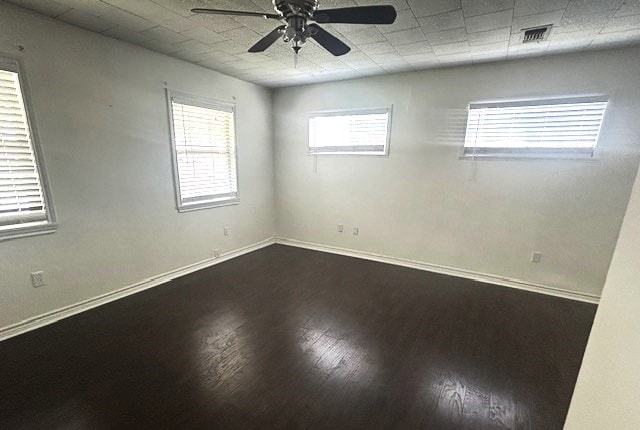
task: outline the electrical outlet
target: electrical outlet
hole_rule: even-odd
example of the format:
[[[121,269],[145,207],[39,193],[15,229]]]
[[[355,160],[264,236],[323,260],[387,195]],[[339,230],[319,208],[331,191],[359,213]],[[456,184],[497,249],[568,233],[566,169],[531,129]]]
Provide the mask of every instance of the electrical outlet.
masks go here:
[[[224,227],[224,236],[229,236],[230,231],[229,227]]]
[[[353,235],[356,235],[356,237],[359,233],[359,229],[358,227],[354,227],[353,230]]]
[[[533,252],[531,258],[531,262],[534,263],[540,263],[542,258],[542,253],[540,252]]]
[[[37,272],[32,272],[31,274],[31,278],[33,287],[40,287],[45,286],[44,272],[43,271],[39,271]]]
[[[214,249],[213,252],[213,254],[215,258],[219,258],[220,256],[220,250],[218,249]]]
[[[342,233],[344,230],[344,225],[342,224],[338,224],[337,228],[338,232]]]

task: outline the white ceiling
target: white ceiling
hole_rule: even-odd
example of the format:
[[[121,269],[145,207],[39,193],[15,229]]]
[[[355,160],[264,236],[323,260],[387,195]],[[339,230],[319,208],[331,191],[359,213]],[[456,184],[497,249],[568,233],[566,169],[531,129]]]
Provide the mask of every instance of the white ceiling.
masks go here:
[[[399,13],[395,24],[386,26],[340,25],[322,25],[328,30],[345,41],[353,49],[343,57],[334,57],[312,41],[307,43],[301,51],[298,64],[295,69],[292,51],[284,42],[279,42],[264,53],[254,54],[245,51],[279,23],[275,20],[249,17],[232,17],[192,14],[189,9],[197,7],[273,12],[271,0],[5,0],[11,3],[54,17],[59,20],[198,64],[244,80],[272,87],[292,85],[446,66],[602,48],[640,43],[640,0],[320,0],[320,9],[359,5],[392,4]],[[521,29],[545,24],[554,24],[549,39],[545,42],[521,44]]]

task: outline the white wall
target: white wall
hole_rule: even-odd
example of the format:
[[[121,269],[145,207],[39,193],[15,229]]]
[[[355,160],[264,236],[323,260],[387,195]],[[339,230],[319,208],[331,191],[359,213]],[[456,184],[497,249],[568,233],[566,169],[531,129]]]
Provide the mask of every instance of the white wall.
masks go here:
[[[601,292],[638,164],[640,145],[640,89],[637,74],[640,69],[640,48],[625,49],[444,69],[276,90],[273,102],[276,164],[277,232],[283,237],[502,276],[593,295]],[[470,101],[564,96],[605,93],[612,97],[601,135],[596,161],[555,160],[477,161],[458,159],[464,137],[465,109]],[[307,116],[310,111],[364,107],[380,107],[394,105],[390,157],[318,156],[315,174],[313,157],[307,155]],[[542,263],[534,264],[529,261],[533,250],[543,252]],[[345,223],[345,233],[337,233],[336,224]],[[352,226],[359,226],[360,236],[350,234]]]
[[[640,373],[638,369],[640,362],[640,173],[637,178],[607,278],[574,393],[565,428],[567,430],[599,430],[603,429],[630,430],[640,429]]]
[[[60,225],[56,234],[0,242],[0,328],[213,256],[213,248],[229,251],[271,237],[276,229],[281,236],[519,279],[596,295],[601,291],[639,159],[640,86],[636,84],[640,50],[636,48],[413,73],[277,90],[272,98],[269,90],[193,65],[82,30],[0,2],[0,54],[22,60]],[[464,134],[464,109],[471,100],[556,96],[594,93],[609,93],[611,101],[596,161],[471,161],[457,159]],[[241,205],[180,214],[175,210],[164,86],[165,80],[170,88],[227,101],[236,99],[237,111]],[[325,156],[317,158],[317,174],[307,151],[307,113],[314,110],[394,105],[390,158]],[[31,288],[29,272],[44,269],[48,285],[39,289]],[[544,252],[540,265],[528,262],[532,250]],[[273,159],[276,163],[276,209],[274,205]],[[339,235],[335,224],[344,223],[348,231]],[[231,226],[231,237],[221,235],[224,225]],[[358,237],[348,233],[355,224],[361,229]],[[273,154],[272,131],[277,145]]]
[[[150,277],[212,257],[214,247],[226,252],[272,237],[274,232],[273,187],[273,163],[271,133],[271,96],[269,90],[193,65],[46,18],[0,2],[0,51],[3,55],[22,59],[60,226],[55,234],[0,242],[0,327],[135,283]],[[173,89],[226,101],[236,100],[240,205],[178,214],[175,206],[164,81]],[[35,290],[30,284],[30,271],[44,270],[48,286]],[[223,237],[223,225],[231,228],[231,236]]]

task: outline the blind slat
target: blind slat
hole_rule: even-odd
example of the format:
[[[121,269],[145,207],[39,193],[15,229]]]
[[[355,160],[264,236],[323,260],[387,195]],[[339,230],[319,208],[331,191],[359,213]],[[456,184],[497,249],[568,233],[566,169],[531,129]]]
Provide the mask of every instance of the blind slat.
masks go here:
[[[236,163],[235,154],[235,134],[233,118],[233,111],[219,110],[172,100],[172,115],[175,147],[181,203],[185,205],[228,198],[235,198],[237,194]]]
[[[552,104],[546,104],[540,101],[534,101],[531,105],[506,103],[502,107],[500,103],[495,103],[488,106],[471,104],[469,111],[464,148],[465,154],[498,155],[505,153],[514,153],[510,148],[521,150],[526,149],[531,152],[542,149],[546,155],[552,148],[564,153],[572,149],[581,151],[595,148],[607,103],[594,98],[594,101],[582,101],[578,103],[564,103],[557,101]]]
[[[337,154],[341,153],[348,154],[385,154],[388,138],[389,110],[376,110],[375,114],[364,111],[357,113],[324,115],[320,114],[310,117],[309,122],[309,151],[313,154]]]
[[[0,74],[0,225],[3,229],[15,224],[44,221],[46,217],[44,198],[25,110],[18,74],[10,71],[2,70]]]

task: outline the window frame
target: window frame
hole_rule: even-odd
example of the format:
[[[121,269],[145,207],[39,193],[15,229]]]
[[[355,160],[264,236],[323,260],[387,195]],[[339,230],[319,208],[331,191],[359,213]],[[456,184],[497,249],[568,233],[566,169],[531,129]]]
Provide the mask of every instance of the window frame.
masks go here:
[[[459,153],[459,159],[464,160],[566,160],[589,162],[598,162],[597,154],[599,145],[599,141],[610,107],[611,97],[603,94],[595,95],[520,99],[511,99],[495,101],[486,101],[470,102],[467,106],[467,115],[465,123],[465,131],[462,144]],[[528,151],[516,150],[512,152],[476,153],[465,151],[466,134],[471,106],[490,107],[511,107],[580,103],[592,103],[607,102],[603,115],[593,148],[588,149],[572,148],[534,148]]]
[[[168,116],[170,131],[170,141],[172,165],[175,198],[177,211],[181,213],[192,211],[239,204],[240,200],[239,192],[240,186],[237,139],[236,106],[235,102],[227,102],[194,95],[187,93],[167,88],[165,91],[167,104]],[[209,199],[199,202],[185,205],[182,201],[178,166],[178,158],[176,144],[172,102],[174,99],[179,103],[188,104],[210,109],[231,112],[234,130],[232,142],[234,150],[235,166],[236,188],[235,197],[215,199]]]
[[[30,134],[31,146],[34,156],[35,166],[39,176],[45,210],[45,220],[41,221],[29,222],[13,224],[9,224],[0,228],[0,241],[53,233],[57,230],[58,224],[57,216],[54,205],[43,153],[40,143],[39,133],[36,126],[35,115],[32,106],[28,81],[24,72],[21,60],[15,58],[0,56],[0,70],[17,73],[20,87],[20,91],[25,111],[26,123]]]
[[[385,107],[374,107],[358,108],[323,110],[309,112],[307,118],[307,154],[311,156],[353,156],[376,157],[388,157],[390,152],[393,105]],[[387,130],[384,151],[379,153],[373,152],[311,152],[310,125],[311,118],[318,117],[342,116],[376,114],[382,113],[387,114]]]

